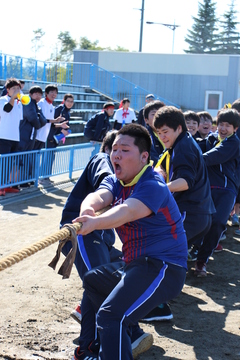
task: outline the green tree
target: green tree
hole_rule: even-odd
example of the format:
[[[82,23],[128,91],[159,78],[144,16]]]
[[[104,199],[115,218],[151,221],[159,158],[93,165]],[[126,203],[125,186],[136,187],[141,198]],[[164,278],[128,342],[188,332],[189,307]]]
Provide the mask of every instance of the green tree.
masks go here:
[[[240,39],[239,34],[237,30],[237,25],[240,23],[236,21],[236,12],[234,8],[234,0],[233,0],[229,6],[229,10],[225,12],[222,17],[222,20],[220,20],[221,30],[220,35],[217,52],[221,54],[240,54],[240,45],[239,41]]]
[[[198,17],[192,17],[194,21],[192,28],[192,30],[188,30],[188,33],[185,40],[189,45],[189,50],[183,50],[187,53],[214,53],[216,50],[218,38],[216,25],[217,21],[216,14],[216,3],[211,0],[203,0],[203,3],[198,3]]]
[[[60,49],[59,54],[60,60],[62,60],[67,61],[72,60],[73,54],[73,50],[77,47],[77,43],[70,35],[69,31],[61,32],[63,31],[61,31],[58,36],[58,40],[60,41]]]
[[[106,49],[99,46],[98,45],[99,41],[97,40],[93,42],[92,42],[86,37],[80,37],[80,41],[79,43],[80,49],[93,50],[102,50]]]
[[[36,60],[37,53],[42,46],[42,38],[45,34],[45,33],[41,28],[37,28],[39,29],[33,30],[33,32],[34,36],[31,41],[32,43],[32,48],[35,54],[35,58]]]
[[[129,52],[129,50],[125,48],[118,45],[117,46],[114,50],[115,51]]]
[[[123,51],[128,52],[129,50],[119,46],[117,46],[117,48],[113,50],[111,47],[105,47],[98,46],[99,41],[97,40],[93,42],[92,42],[86,37],[81,37],[80,40],[79,45],[80,49],[91,50],[97,50],[104,51],[102,50],[113,51]]]

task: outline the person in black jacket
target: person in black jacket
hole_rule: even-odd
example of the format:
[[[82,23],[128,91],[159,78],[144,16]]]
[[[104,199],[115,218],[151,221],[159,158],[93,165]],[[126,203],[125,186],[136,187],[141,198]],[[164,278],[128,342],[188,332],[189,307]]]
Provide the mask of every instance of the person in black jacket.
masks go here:
[[[18,148],[18,152],[24,151],[28,151],[33,150],[36,134],[36,130],[40,128],[45,125],[47,121],[42,112],[40,108],[38,107],[37,102],[42,98],[43,92],[40,86],[34,86],[30,88],[29,93],[31,100],[29,104],[23,107],[23,119],[20,123],[20,140]]]
[[[206,263],[216,247],[222,234],[225,230],[226,224],[230,213],[234,206],[239,187],[239,170],[240,148],[240,141],[238,137],[235,133],[240,123],[240,116],[236,109],[223,109],[218,112],[217,119],[218,133],[211,133],[208,137],[199,144],[203,152],[203,157],[207,167],[211,188],[211,195],[217,212],[213,215],[212,224],[210,229],[204,238],[201,246],[198,252],[197,261],[195,267],[195,274],[199,277],[203,277],[207,275],[206,268]]]
[[[153,162],[154,167],[156,165],[159,159],[159,157],[162,153],[165,148],[164,144],[161,142],[157,134],[153,124],[155,114],[159,108],[160,108],[166,105],[163,102],[159,100],[155,100],[146,104],[143,111],[143,115],[145,120],[145,125],[151,137],[152,144],[150,154],[150,158]]]
[[[187,236],[189,253],[193,244],[200,245],[204,236],[210,230],[212,219],[212,215],[215,211],[211,195],[210,183],[208,177],[207,169],[200,149],[197,143],[187,131],[184,115],[182,111],[172,106],[166,106],[159,109],[155,115],[154,124],[159,137],[164,144],[166,149],[156,166],[164,177],[169,189],[173,194],[178,206],[184,220],[184,226]]]
[[[113,116],[114,112],[114,103],[110,102],[104,103],[103,110],[99,112],[91,117],[88,121],[84,128],[84,135],[88,140],[102,142],[104,137],[111,128],[111,125],[109,119]]]
[[[18,151],[21,152],[26,151],[30,151],[34,149],[35,139],[37,130],[44,126],[47,122],[47,120],[44,116],[41,109],[37,104],[42,97],[43,93],[41,86],[32,86],[29,91],[29,93],[31,100],[29,104],[23,107],[23,120],[20,121],[20,140],[18,146]],[[32,164],[33,162],[30,154],[27,162],[24,156],[21,159],[21,166],[24,166],[24,170],[26,173],[26,178],[32,177]],[[27,184],[22,184],[21,187],[25,187],[30,186],[31,182]],[[25,168],[26,163],[28,163],[28,168]]]

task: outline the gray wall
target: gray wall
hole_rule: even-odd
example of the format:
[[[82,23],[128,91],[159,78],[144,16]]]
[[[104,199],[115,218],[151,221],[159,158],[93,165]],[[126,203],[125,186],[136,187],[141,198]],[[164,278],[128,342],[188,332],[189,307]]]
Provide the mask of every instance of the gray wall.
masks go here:
[[[167,99],[172,102],[178,104],[184,109],[191,109],[198,111],[204,109],[205,95],[205,91],[223,91],[223,101],[222,106],[226,103],[231,103],[239,97],[240,60],[240,56],[236,55],[219,55],[185,54],[178,55],[170,54],[157,54],[135,53],[98,51],[76,50],[74,53],[74,62],[91,62],[128,80],[147,90]]]

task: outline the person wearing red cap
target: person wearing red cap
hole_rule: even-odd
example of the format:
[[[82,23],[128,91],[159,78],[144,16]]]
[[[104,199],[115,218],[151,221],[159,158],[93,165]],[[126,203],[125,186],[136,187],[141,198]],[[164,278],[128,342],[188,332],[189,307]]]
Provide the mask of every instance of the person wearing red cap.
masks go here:
[[[102,142],[103,139],[107,133],[111,128],[111,125],[109,119],[113,116],[114,112],[114,103],[110,102],[104,103],[103,110],[99,112],[91,117],[88,121],[84,128],[84,136],[89,140]]]

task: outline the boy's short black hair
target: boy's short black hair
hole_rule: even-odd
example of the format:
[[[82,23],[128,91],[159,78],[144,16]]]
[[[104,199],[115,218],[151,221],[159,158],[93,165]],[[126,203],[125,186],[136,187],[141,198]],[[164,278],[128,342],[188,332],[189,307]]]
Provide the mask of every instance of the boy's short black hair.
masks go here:
[[[105,152],[105,147],[107,147],[111,153],[112,147],[112,145],[115,139],[117,134],[117,130],[111,130],[113,131],[108,131],[105,136],[102,143],[100,150],[100,152],[106,153]]]
[[[124,103],[129,102],[130,104],[130,102],[129,98],[125,98],[122,100],[122,104],[126,104]]]
[[[187,120],[192,120],[197,122],[199,126],[200,120],[200,118],[198,114],[193,111],[190,110],[183,113],[183,114],[185,118],[185,122]]]
[[[117,135],[126,135],[134,138],[134,144],[138,147],[140,154],[145,151],[147,151],[149,155],[148,160],[148,164],[150,160],[151,139],[150,135],[147,129],[139,124],[135,124],[131,123],[124,126],[117,132]]]
[[[240,114],[240,98],[236,100],[232,103],[232,109],[236,109]]]
[[[25,83],[25,81],[23,80],[19,80],[19,81],[23,86]]]
[[[198,112],[197,114],[200,118],[203,117],[205,119],[209,119],[212,123],[212,119],[213,120],[211,115],[206,111],[200,111],[202,112]]]
[[[64,99],[65,102],[68,98],[70,98],[74,100],[74,96],[72,94],[68,93],[66,94],[65,94],[63,99]]]
[[[173,106],[164,106],[157,111],[155,115],[154,124],[154,126],[157,130],[165,125],[172,129],[176,131],[179,125],[181,125],[183,133],[187,131],[187,129],[184,116],[181,110]]]
[[[34,86],[32,86],[29,91],[29,95],[30,93],[31,95],[35,93],[38,93],[43,94],[43,91],[41,87],[36,85]]]
[[[5,84],[6,89],[9,89],[15,86],[17,86],[21,87],[20,81],[18,79],[14,78],[11,78],[7,79],[7,80]]]
[[[57,85],[52,84],[48,84],[45,88],[45,93],[47,94],[51,91],[55,91],[56,90],[58,94],[58,89]]]
[[[166,105],[161,101],[159,100],[154,100],[156,101],[153,101],[149,103],[148,103],[144,106],[143,113],[144,119],[148,119],[148,118],[150,111],[155,110],[157,110],[162,107]]]
[[[200,118],[198,114],[191,110],[187,110],[189,111],[185,111],[183,114],[185,118],[185,122],[187,120],[192,120],[197,122],[199,126],[200,120]]]
[[[226,122],[233,126],[235,130],[240,124],[240,116],[237,110],[235,109],[222,109],[218,112],[217,117],[217,125],[219,125],[219,123]]]

